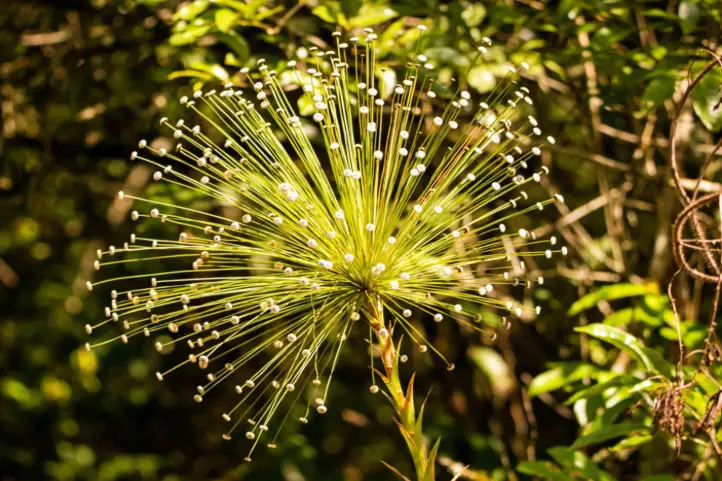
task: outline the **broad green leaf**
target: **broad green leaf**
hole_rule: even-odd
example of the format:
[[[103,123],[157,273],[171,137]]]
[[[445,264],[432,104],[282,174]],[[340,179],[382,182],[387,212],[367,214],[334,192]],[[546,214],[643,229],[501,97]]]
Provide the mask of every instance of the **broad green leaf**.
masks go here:
[[[245,13],[250,6],[241,0],[213,0],[213,3],[223,7],[227,7],[232,9],[239,13]]]
[[[648,83],[642,95],[642,111],[648,112],[662,105],[666,100],[671,99],[675,91],[676,78],[672,75],[668,75],[655,78]]]
[[[636,422],[624,422],[617,424],[604,426],[590,433],[577,438],[574,443],[569,447],[572,449],[579,449],[587,446],[604,442],[616,438],[624,436],[639,431],[648,431],[648,427],[643,424]]]
[[[576,328],[574,329],[578,332],[584,333],[601,340],[607,342],[624,351],[637,360],[642,363],[647,371],[655,370],[654,365],[647,355],[641,341],[632,335],[618,328],[603,324],[597,323]]]
[[[192,20],[202,13],[208,8],[209,4],[208,0],[194,0],[194,1],[184,5],[179,8],[176,12],[173,17],[173,21],[177,21],[182,20],[187,21]]]
[[[653,326],[659,326],[664,322],[661,316],[652,315],[648,310],[640,306],[638,307],[621,309],[604,318],[604,324],[617,327],[624,326],[632,322],[643,322],[646,324]]]
[[[179,32],[172,34],[169,39],[169,44],[176,46],[180,46],[193,43],[199,38],[206,34],[210,29],[210,25],[201,25],[197,26],[189,26],[185,29]]]
[[[341,3],[341,12],[348,18],[356,16],[361,8],[363,4],[363,0],[341,0],[340,5]]]
[[[653,283],[645,284],[627,284],[622,283],[605,286],[593,292],[584,296],[573,304],[569,310],[569,315],[575,315],[585,310],[592,308],[599,302],[603,300],[612,300],[658,293],[658,289],[657,285]]]
[[[396,85],[397,78],[396,73],[393,69],[384,69],[386,70],[376,72],[380,80],[379,85],[379,92],[380,96],[384,99],[388,99],[393,93],[394,89]]]
[[[550,71],[555,73],[563,80],[567,79],[566,71],[560,64],[554,61],[549,59],[544,59],[543,65]]]
[[[208,64],[201,62],[195,62],[189,66],[193,69],[202,71],[212,75],[213,76],[222,81],[226,81],[229,77],[229,75],[225,69],[221,65],[217,64]]]
[[[595,408],[598,409],[600,404],[598,398],[592,398],[590,399],[580,399],[574,403],[573,407],[573,411],[577,420],[578,424],[583,427],[590,423],[590,415],[594,416]],[[593,401],[598,406],[590,406],[589,401]]]
[[[232,31],[229,32],[217,34],[218,40],[224,43],[233,50],[237,61],[244,62],[250,57],[250,48],[248,43],[245,38]]]
[[[648,17],[656,18],[660,18],[668,20],[676,20],[676,16],[665,11],[661,9],[654,8],[644,10],[644,15]]]
[[[501,399],[506,398],[516,385],[515,378],[508,365],[501,355],[493,349],[486,347],[472,347],[467,352],[468,357],[472,360],[475,365],[483,374],[490,385],[495,397]]]
[[[590,459],[586,455],[580,451],[574,451],[565,446],[557,446],[549,449],[548,452],[554,459],[557,463],[568,471],[579,475],[586,481],[617,481],[612,475],[601,469]]]
[[[720,101],[722,98],[722,75],[717,68],[707,74],[692,91],[693,104],[695,112],[707,129],[713,132],[719,132],[722,128],[722,108]]]
[[[649,295],[644,297],[643,304],[647,310],[653,313],[661,313],[668,307],[670,303],[669,299],[667,295]]]
[[[572,478],[562,471],[552,463],[545,461],[522,461],[517,467],[518,471],[524,474],[540,476],[542,479],[554,481],[572,481]]]
[[[611,388],[632,385],[639,382],[641,380],[635,376],[627,375],[619,375],[604,382],[601,382],[585,389],[579,390],[573,394],[570,398],[565,401],[565,404],[570,405],[580,399],[587,399],[601,394]]]
[[[464,10],[461,15],[462,18],[468,27],[475,27],[479,25],[484,19],[486,15],[486,9],[481,3],[475,2],[471,2]]]
[[[644,353],[651,362],[654,369],[656,371],[671,379],[674,375],[674,371],[675,367],[673,363],[668,361],[664,356],[654,349],[645,347],[643,350]]]
[[[327,23],[336,23],[339,13],[338,8],[334,8],[334,5],[330,4],[327,4],[316,7],[312,9],[312,14],[318,17],[322,20]]]
[[[395,10],[385,5],[377,5],[364,3],[356,16],[348,19],[349,26],[353,28],[360,27],[366,27],[375,25],[386,21],[397,16],[398,14]]]
[[[470,70],[467,79],[470,86],[481,93],[488,93],[494,88],[497,83],[497,79],[491,70],[487,66],[482,64],[474,67]]]
[[[395,21],[384,30],[380,35],[377,41],[377,45],[380,50],[380,53],[385,53],[388,51],[396,51],[399,41],[397,37],[403,31],[405,20],[402,18]]]
[[[260,19],[259,16],[259,10],[264,6],[269,3],[268,0],[253,0],[248,3],[243,11],[244,18],[248,20],[256,19]]]
[[[533,379],[529,386],[529,395],[533,397],[546,392],[552,391],[581,380],[585,378],[596,378],[599,374],[605,372],[590,364],[578,363],[562,363],[556,365],[549,370],[540,374]]]
[[[229,9],[221,9],[215,12],[215,22],[218,29],[222,32],[227,32],[232,26],[235,22],[238,17],[237,13]]]
[[[298,98],[297,105],[298,103],[299,114],[302,116],[308,116],[315,112],[314,104],[312,99],[306,95],[303,95]]]
[[[683,0],[679,5],[678,10],[678,14],[681,27],[684,34],[688,34],[696,29],[700,18],[700,9],[695,1],[687,0]]]
[[[631,448],[640,446],[647,443],[653,439],[653,434],[642,434],[640,435],[630,436],[623,439],[610,449],[613,451],[619,451]]]

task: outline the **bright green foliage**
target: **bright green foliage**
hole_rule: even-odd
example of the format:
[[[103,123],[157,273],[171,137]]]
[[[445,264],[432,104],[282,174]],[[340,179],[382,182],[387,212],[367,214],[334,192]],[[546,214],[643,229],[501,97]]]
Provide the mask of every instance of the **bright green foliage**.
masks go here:
[[[701,472],[710,475],[720,469],[719,460],[704,454],[711,435],[718,442],[722,441],[719,429],[700,427],[702,422],[713,408],[720,391],[718,380],[722,377],[722,369],[718,364],[703,370],[685,365],[679,373],[679,379],[688,388],[681,391],[682,421],[678,441],[673,434],[654,434],[659,430],[671,429],[657,418],[661,398],[677,385],[677,365],[656,348],[647,347],[641,339],[629,332],[641,332],[648,339],[655,339],[664,332],[670,337],[673,331],[675,340],[678,326],[686,352],[697,352],[704,347],[704,336],[684,335],[690,332],[706,332],[705,327],[690,321],[677,323],[666,296],[655,295],[658,289],[653,285],[620,284],[606,286],[587,295],[572,306],[576,312],[590,308],[598,302],[630,298],[634,306],[622,309],[607,317],[605,322],[578,327],[576,331],[589,337],[590,356],[596,363],[569,362],[561,366],[554,365],[531,382],[529,393],[534,396],[561,388],[570,393],[564,404],[572,405],[581,430],[580,436],[569,446],[567,453],[582,456],[578,450],[600,445],[608,445],[594,456],[597,461],[613,463],[611,456],[650,455],[650,443],[669,447],[679,442],[684,453],[706,459]],[[549,452],[563,469],[559,470],[549,462],[521,463],[519,469],[529,474],[537,474],[549,479],[576,479],[567,472],[570,466],[553,451],[566,448],[555,448]],[[584,462],[574,466],[589,466],[594,468],[581,479],[615,479],[585,458]],[[613,326],[606,322],[614,317]]]

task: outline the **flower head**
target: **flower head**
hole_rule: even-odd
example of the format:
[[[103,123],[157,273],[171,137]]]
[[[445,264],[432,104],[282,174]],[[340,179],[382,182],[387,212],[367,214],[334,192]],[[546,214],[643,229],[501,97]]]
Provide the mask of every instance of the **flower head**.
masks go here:
[[[350,335],[356,331],[392,336],[394,326],[408,334],[423,352],[436,350],[413,325],[422,315],[439,322],[450,319],[475,327],[479,307],[495,307],[519,316],[526,308],[498,295],[497,286],[528,284],[523,256],[550,256],[565,249],[524,229],[513,232],[506,226],[517,216],[530,213],[562,198],[531,203],[523,188],[546,174],[548,169],[528,170],[544,141],[534,117],[522,117],[524,105],[531,102],[527,89],[517,84],[518,74],[512,69],[487,100],[475,106],[468,91],[447,95],[434,83],[434,69],[423,55],[410,60],[400,83],[382,93],[376,77],[375,34],[368,29],[366,39],[336,40],[336,47],[330,51],[313,50],[305,63],[288,62],[293,81],[287,84],[260,59],[257,71],[241,70],[250,87],[239,88],[229,83],[220,90],[199,91],[180,100],[192,116],[204,118],[203,128],[164,118],[161,123],[178,142],[173,150],[156,149],[143,140],[130,158],[155,166],[154,181],[175,185],[208,201],[202,209],[191,203],[147,199],[119,193],[139,206],[130,217],[140,225],[125,247],[99,251],[96,268],[119,263],[174,264],[173,268],[87,284],[89,288],[112,282],[114,287],[104,321],[85,329],[90,333],[100,327],[120,333],[89,347],[148,336],[160,352],[177,345],[190,350],[185,364],[204,372],[194,397],[199,403],[213,391],[236,391],[223,418],[230,424],[226,438],[239,431],[252,443],[251,453],[260,441],[275,448],[277,433],[289,417],[279,412],[290,403],[307,402],[303,423],[314,413],[326,413],[328,391],[337,361]],[[313,107],[312,121],[298,115],[285,92],[295,84]],[[151,234],[154,222],[177,228],[177,238],[157,238]],[[180,366],[156,374],[160,381]]]

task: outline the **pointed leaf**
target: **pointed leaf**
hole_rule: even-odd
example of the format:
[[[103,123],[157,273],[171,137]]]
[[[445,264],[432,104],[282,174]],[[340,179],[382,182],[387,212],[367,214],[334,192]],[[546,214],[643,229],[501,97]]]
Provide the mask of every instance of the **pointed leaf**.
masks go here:
[[[634,336],[618,328],[603,324],[598,323],[576,328],[576,332],[581,332],[611,344],[623,351],[624,351],[644,365],[646,371],[658,371],[645,351],[641,341]]]
[[[424,471],[423,481],[435,481],[435,465],[436,459],[438,452],[440,446],[441,438],[437,438],[437,439],[428,455]]]

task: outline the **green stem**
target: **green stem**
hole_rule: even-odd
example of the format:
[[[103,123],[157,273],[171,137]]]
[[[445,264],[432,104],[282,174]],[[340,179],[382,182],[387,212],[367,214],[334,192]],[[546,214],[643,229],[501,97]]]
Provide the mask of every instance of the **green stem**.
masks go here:
[[[379,372],[387,389],[387,397],[396,411],[398,418],[396,422],[412,457],[418,481],[435,481],[434,470],[434,464],[439,442],[437,441],[430,454],[427,448],[422,431],[423,404],[417,417],[413,397],[413,390],[414,378],[413,374],[405,389],[402,385],[399,375],[399,352],[393,341],[391,327],[386,325],[383,316],[383,303],[378,299],[372,299],[366,306],[369,321],[376,337],[376,348],[380,355],[383,366],[383,372]],[[398,474],[403,477],[399,472],[392,468]]]

